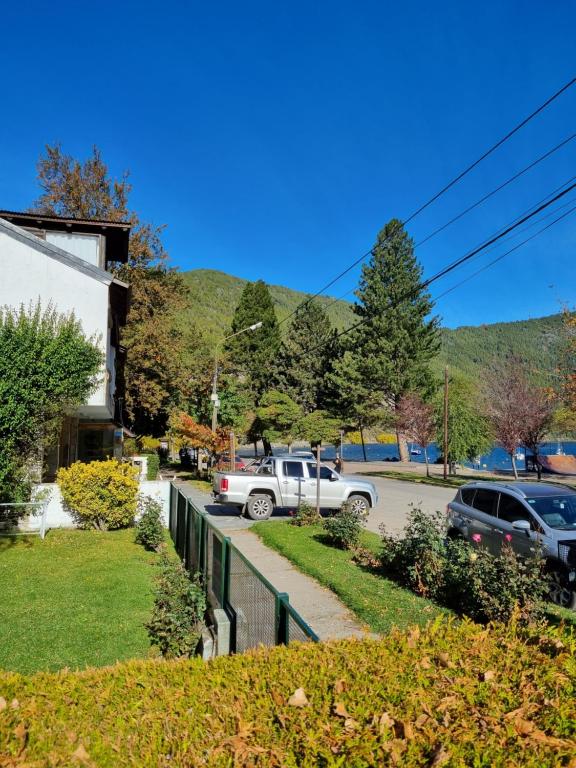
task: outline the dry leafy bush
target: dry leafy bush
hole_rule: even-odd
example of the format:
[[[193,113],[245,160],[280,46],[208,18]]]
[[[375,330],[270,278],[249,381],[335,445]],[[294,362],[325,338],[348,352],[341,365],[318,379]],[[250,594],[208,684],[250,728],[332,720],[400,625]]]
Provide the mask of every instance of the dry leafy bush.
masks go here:
[[[208,664],[199,660],[131,662],[101,669],[26,677],[3,673],[0,681],[0,765],[139,767],[256,766],[263,768],[316,768],[320,766],[522,766],[526,768],[569,767],[576,753],[576,676],[575,641],[555,631],[529,632],[515,626],[486,628],[464,621],[431,624],[426,630],[395,632],[381,640],[355,640],[274,648],[217,659]]]
[[[89,463],[76,462],[68,468],[61,468],[58,472],[57,481],[61,491],[64,504],[77,524],[83,528],[95,528],[101,530],[110,530],[127,527],[133,524],[137,507],[137,495],[138,491],[137,470],[129,464],[110,459],[105,461],[96,461]]]
[[[413,506],[403,537],[389,536],[382,527],[383,541],[380,562],[385,573],[417,593],[478,621],[508,621],[514,615],[527,623],[541,618],[544,606],[543,600],[546,590],[541,561],[538,557],[520,559],[508,544],[503,545],[501,556],[496,557],[485,550],[461,540],[447,540],[444,517],[440,513],[428,514]]]

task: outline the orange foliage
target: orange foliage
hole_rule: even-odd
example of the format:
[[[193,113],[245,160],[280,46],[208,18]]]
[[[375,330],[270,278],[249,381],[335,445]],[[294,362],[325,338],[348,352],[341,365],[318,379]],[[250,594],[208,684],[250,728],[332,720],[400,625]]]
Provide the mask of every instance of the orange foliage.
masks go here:
[[[171,426],[173,431],[184,439],[185,443],[194,448],[203,448],[214,454],[220,453],[228,447],[229,443],[229,436],[227,431],[219,427],[214,434],[209,427],[199,424],[190,416],[183,412],[176,412],[171,419]]]

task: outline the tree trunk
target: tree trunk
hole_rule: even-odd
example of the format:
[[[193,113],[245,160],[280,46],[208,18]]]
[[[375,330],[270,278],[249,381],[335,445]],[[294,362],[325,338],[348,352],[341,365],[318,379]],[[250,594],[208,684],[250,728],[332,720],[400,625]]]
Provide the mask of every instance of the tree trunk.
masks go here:
[[[258,454],[258,450],[257,441],[254,441],[253,445],[254,447],[254,455],[256,458]]]
[[[360,432],[362,448],[363,452],[364,462],[367,462],[367,457],[363,432],[363,429],[361,425],[360,427]]]
[[[272,455],[272,449],[270,441],[266,438],[262,436],[262,440],[264,449],[264,453],[267,457]]]
[[[513,474],[515,479],[518,479],[518,474],[516,465],[515,454],[513,451],[510,455],[511,455],[512,466],[513,470]]]
[[[405,462],[409,462],[409,455],[407,443],[406,439],[397,429],[396,433],[397,439],[397,445],[400,461]]]
[[[426,473],[427,477],[430,477],[429,464],[428,458],[427,447],[424,447],[424,453],[426,468]]]

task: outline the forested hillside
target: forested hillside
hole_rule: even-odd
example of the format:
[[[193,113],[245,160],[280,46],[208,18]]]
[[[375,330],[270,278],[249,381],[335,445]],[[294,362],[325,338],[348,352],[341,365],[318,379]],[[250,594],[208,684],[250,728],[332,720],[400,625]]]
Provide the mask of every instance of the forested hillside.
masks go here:
[[[445,365],[449,365],[451,370],[476,378],[497,359],[504,359],[512,354],[516,354],[528,362],[530,368],[541,383],[552,383],[553,375],[557,365],[562,323],[561,314],[546,317],[514,322],[475,326],[465,326],[454,329],[442,329],[442,349],[434,364],[435,370],[439,375]],[[195,270],[182,274],[189,289],[190,307],[181,320],[185,325],[191,319],[204,333],[209,343],[214,343],[228,333],[234,310],[247,281],[215,270]],[[292,312],[309,295],[281,286],[269,286],[280,321]],[[327,310],[333,325],[339,329],[343,329],[351,325],[355,318],[350,303],[343,301],[334,302],[331,298],[318,299]]]
[[[209,339],[218,340],[229,331],[233,314],[247,280],[239,278],[214,270],[196,270],[183,273],[185,282],[189,289],[190,301],[190,316]],[[282,286],[269,286],[279,320],[281,320],[294,311],[299,304],[306,299],[308,295]],[[332,302],[332,298],[322,298],[318,300],[327,310],[333,326],[342,329],[352,324],[354,319],[350,304],[341,300],[328,307]]]

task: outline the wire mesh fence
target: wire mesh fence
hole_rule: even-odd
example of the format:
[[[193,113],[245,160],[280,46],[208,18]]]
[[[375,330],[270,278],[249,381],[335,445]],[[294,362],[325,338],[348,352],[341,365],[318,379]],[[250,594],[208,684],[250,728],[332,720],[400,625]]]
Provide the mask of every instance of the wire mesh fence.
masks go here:
[[[6,536],[12,536],[38,534],[43,539],[46,533],[46,523],[47,501],[37,501],[35,502],[24,502],[0,503],[0,534]],[[22,524],[29,517],[40,517],[39,527],[29,528]]]
[[[176,549],[190,574],[200,573],[205,586],[208,602],[211,607],[224,609],[230,618],[232,631],[231,650],[240,652],[262,645],[270,646],[297,641],[304,642],[317,641],[318,637],[291,605],[287,594],[278,592],[273,586],[212,522],[207,514],[201,510],[177,487],[171,483],[169,531]]]

